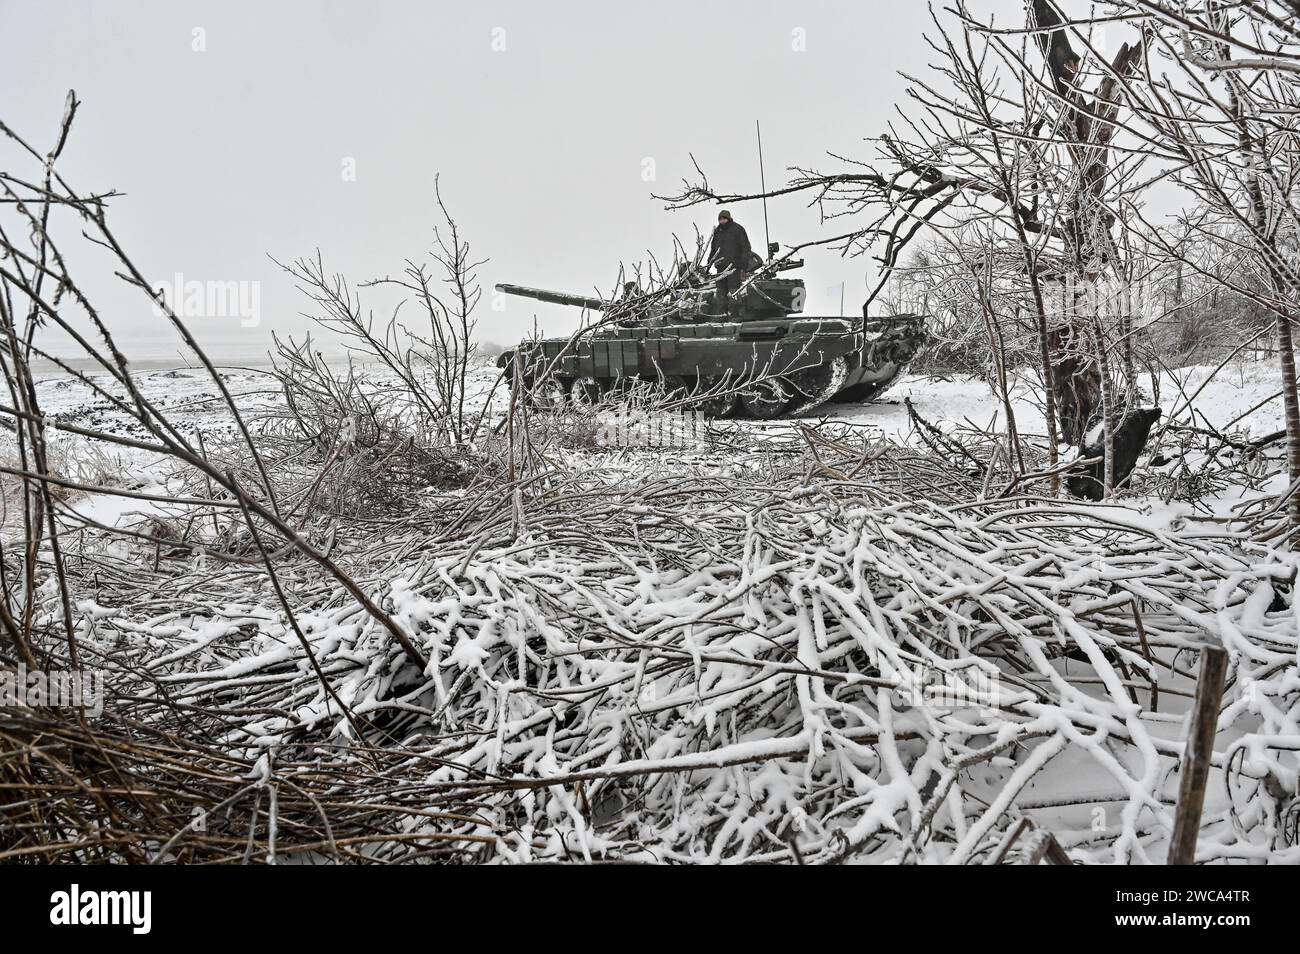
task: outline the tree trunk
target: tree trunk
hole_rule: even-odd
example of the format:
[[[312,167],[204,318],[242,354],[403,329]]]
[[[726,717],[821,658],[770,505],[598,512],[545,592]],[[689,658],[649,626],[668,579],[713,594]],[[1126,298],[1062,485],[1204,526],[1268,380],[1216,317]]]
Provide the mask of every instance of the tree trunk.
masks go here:
[[[1051,350],[1055,357],[1053,376],[1062,436],[1067,443],[1077,446],[1081,445],[1085,434],[1101,403],[1101,377],[1089,345],[1090,331],[1080,317],[1080,293],[1066,284],[1062,289],[1063,302],[1067,302],[1062,326],[1051,334]]]
[[[1290,317],[1288,313],[1277,318],[1276,336],[1279,352],[1279,365],[1281,374],[1287,441],[1288,474],[1292,483],[1300,479],[1300,397],[1297,393],[1296,369]],[[1293,494],[1288,505],[1288,514],[1292,530],[1300,529],[1300,494]]]

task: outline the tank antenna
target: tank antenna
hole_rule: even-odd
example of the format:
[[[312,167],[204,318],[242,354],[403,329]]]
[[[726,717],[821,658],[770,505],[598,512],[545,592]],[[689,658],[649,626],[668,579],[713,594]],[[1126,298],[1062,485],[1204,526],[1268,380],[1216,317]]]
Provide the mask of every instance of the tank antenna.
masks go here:
[[[767,258],[771,261],[772,254],[768,222],[767,201],[761,139],[761,124],[756,118],[756,127],[760,173],[760,180],[762,195],[765,233],[765,245],[768,253]]]

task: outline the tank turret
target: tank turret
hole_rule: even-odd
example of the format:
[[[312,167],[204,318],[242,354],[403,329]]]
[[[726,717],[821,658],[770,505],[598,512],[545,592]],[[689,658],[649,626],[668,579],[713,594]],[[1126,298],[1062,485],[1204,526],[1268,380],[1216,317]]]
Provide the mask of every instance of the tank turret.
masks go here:
[[[617,311],[618,324],[692,322],[712,320],[750,321],[783,317],[802,313],[807,291],[802,280],[775,277],[775,273],[803,266],[802,260],[778,261],[763,264],[742,286],[735,311],[730,316],[718,301],[714,280],[699,266],[688,264],[679,268],[677,281],[655,292],[644,293],[633,283],[626,283],[621,298],[609,299],[503,283],[495,285],[497,292],[544,302],[604,312]]]

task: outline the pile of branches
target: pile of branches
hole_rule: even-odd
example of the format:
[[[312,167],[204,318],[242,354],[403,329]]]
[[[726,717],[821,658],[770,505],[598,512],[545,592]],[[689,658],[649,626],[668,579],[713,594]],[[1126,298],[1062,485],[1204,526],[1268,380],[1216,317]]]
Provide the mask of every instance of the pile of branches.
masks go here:
[[[365,751],[353,746],[345,758],[326,745],[298,761],[277,758],[272,751],[258,755],[234,753],[214,745],[202,730],[202,714],[176,708],[168,720],[156,706],[144,706],[145,723],[131,717],[131,700],[116,699],[112,708],[92,721],[72,718],[58,711],[24,712],[0,709],[3,793],[0,797],[0,860],[48,863],[275,863],[285,861],[335,863],[392,863],[467,860],[496,841],[498,834],[478,812],[475,800],[393,780],[407,775],[408,752],[381,748]],[[411,822],[436,821],[439,830],[413,833]]]
[[[1160,862],[1170,834],[1190,666],[1200,645],[1222,641],[1234,660],[1217,727],[1237,740],[1213,757],[1219,780],[1203,820],[1198,858],[1298,861],[1296,627],[1287,599],[1296,560],[1225,537],[1165,532],[1125,509],[1025,498],[941,508],[855,481],[721,487],[715,480],[657,478],[629,487],[595,474],[553,474],[524,501],[510,492],[478,501],[464,531],[409,546],[400,577],[366,584],[414,643],[408,653],[355,602],[324,584],[293,620],[267,607],[146,620],[127,610],[98,619],[99,641],[138,640],[132,721],[158,713],[195,713],[208,746],[245,768],[262,763],[260,785],[296,783],[304,764],[339,783],[316,798],[341,797],[353,775],[370,777],[373,830],[402,832],[383,851],[411,841],[477,860],[633,859],[687,862],[990,862],[1024,816],[1047,828],[1075,861]],[[1070,817],[1078,803],[1115,804],[1104,827]],[[203,851],[203,839],[178,829],[167,852]],[[240,832],[262,854],[277,820]],[[211,808],[232,795],[231,784],[202,786]],[[298,848],[320,852],[322,820]],[[243,809],[250,810],[257,779],[244,782]],[[383,773],[368,765],[382,751]]]

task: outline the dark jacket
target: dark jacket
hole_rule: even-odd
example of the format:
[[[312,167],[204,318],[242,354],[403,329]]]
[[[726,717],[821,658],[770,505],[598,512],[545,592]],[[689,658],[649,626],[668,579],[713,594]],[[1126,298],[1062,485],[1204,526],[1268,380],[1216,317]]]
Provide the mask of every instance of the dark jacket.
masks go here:
[[[722,268],[730,266],[738,270],[746,270],[752,251],[746,231],[742,226],[732,220],[725,220],[714,229],[709,252],[709,263]]]

